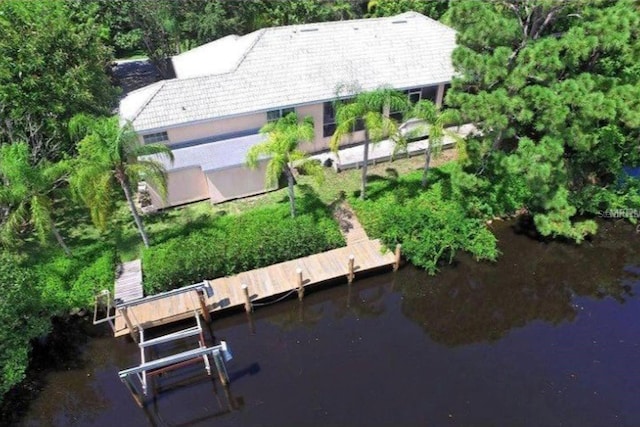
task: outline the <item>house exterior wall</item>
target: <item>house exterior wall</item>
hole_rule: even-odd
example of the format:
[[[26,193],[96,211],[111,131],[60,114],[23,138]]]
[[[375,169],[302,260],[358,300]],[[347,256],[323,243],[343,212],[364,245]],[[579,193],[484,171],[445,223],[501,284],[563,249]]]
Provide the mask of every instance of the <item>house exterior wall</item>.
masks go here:
[[[162,208],[184,204],[209,198],[209,191],[205,177],[200,167],[194,166],[194,167],[175,170],[167,172],[167,183],[168,191],[166,201],[162,199],[155,189],[149,186],[149,191],[153,205],[158,208]]]
[[[171,128],[167,129],[169,140],[168,146],[178,143],[222,135],[254,129],[258,129],[266,123],[266,112],[241,116],[225,118],[199,123],[190,124],[180,127]]]
[[[233,199],[250,196],[277,188],[278,187],[267,187],[265,179],[267,160],[260,162],[256,169],[250,169],[245,166],[209,171],[205,173],[210,198],[212,203],[218,203]]]

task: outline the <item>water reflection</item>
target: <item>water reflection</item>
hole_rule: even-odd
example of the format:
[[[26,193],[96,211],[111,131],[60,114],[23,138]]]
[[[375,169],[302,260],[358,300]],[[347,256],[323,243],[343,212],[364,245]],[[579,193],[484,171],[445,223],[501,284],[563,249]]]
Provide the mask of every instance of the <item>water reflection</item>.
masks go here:
[[[268,316],[261,316],[267,321],[277,326],[284,331],[291,331],[301,326],[310,330],[316,327],[321,320],[328,316],[337,320],[349,317],[362,318],[378,317],[385,312],[385,298],[389,292],[388,286],[375,281],[360,282],[356,281],[352,285],[338,284],[331,289],[314,289],[319,294],[313,293],[314,304],[305,304],[305,301],[295,303],[292,301],[288,304],[281,304],[278,311],[271,311]],[[326,304],[320,304],[327,301],[331,301],[331,310],[326,310]]]
[[[497,264],[477,263],[468,257],[461,255],[455,268],[445,268],[436,277],[425,277],[424,273],[410,268],[401,271],[397,280],[403,295],[402,312],[410,319],[419,324],[434,341],[451,347],[500,339],[512,329],[536,320],[557,324],[574,320],[578,309],[573,302],[574,295],[598,298],[611,297],[622,303],[632,294],[630,283],[638,279],[639,268],[627,264],[639,262],[639,245],[628,244],[637,240],[633,227],[619,222],[601,224],[601,232],[594,240],[579,247],[570,244],[537,242],[517,235],[510,224],[501,223],[495,229],[502,255]]]

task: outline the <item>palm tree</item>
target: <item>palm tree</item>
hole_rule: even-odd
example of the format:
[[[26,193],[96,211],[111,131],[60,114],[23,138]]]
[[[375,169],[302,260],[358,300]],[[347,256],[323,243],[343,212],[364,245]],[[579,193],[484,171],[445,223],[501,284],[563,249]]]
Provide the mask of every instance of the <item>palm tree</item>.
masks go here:
[[[119,185],[125,196],[130,210],[145,246],[149,248],[149,240],[140,217],[135,206],[131,189],[132,183],[137,183],[141,176],[160,193],[163,198],[167,195],[167,178],[165,169],[158,157],[167,157],[173,161],[171,150],[163,144],[141,144],[129,123],[121,127],[118,117],[100,118],[77,114],[70,122],[71,135],[80,139],[77,144],[78,156],[69,181],[74,194],[82,200],[90,210],[92,220],[98,228],[105,229],[114,207],[115,184]]]
[[[336,129],[330,141],[330,149],[336,153],[343,138],[353,132],[357,125],[362,121],[364,125],[365,136],[363,149],[364,149],[360,198],[365,199],[369,148],[370,143],[378,143],[387,137],[397,143],[401,137],[397,122],[388,115],[390,111],[403,113],[407,111],[409,104],[405,94],[389,88],[381,88],[374,91],[359,93],[352,102],[337,103],[336,120]]]
[[[311,117],[306,117],[299,123],[296,113],[291,113],[274,122],[266,123],[259,132],[267,137],[265,141],[251,147],[247,155],[247,165],[252,168],[257,168],[261,156],[268,156],[269,160],[266,170],[266,179],[268,187],[276,185],[283,172],[287,178],[288,186],[288,195],[290,203],[291,216],[296,217],[294,186],[295,182],[292,170],[294,166],[321,181],[324,177],[320,164],[308,158],[308,154],[299,149],[300,142],[311,142],[314,137],[314,125]]]
[[[417,102],[409,113],[409,117],[419,119],[420,125],[415,127],[402,138],[396,148],[400,150],[407,149],[407,140],[413,137],[418,137],[428,135],[428,143],[425,153],[425,162],[422,180],[422,186],[426,187],[428,173],[432,156],[436,158],[440,155],[445,136],[451,138],[460,143],[462,139],[457,133],[448,131],[445,128],[454,124],[459,124],[460,118],[457,111],[449,109],[441,110],[432,102],[428,100],[422,100]]]
[[[0,205],[4,206],[6,214],[2,226],[2,239],[8,241],[27,224],[31,224],[40,240],[44,242],[50,233],[54,235],[58,243],[67,255],[72,255],[55,224],[53,217],[53,208],[52,193],[63,180],[67,169],[66,161],[53,163],[43,160],[36,164],[31,163],[28,143],[21,142],[2,145],[0,151]]]

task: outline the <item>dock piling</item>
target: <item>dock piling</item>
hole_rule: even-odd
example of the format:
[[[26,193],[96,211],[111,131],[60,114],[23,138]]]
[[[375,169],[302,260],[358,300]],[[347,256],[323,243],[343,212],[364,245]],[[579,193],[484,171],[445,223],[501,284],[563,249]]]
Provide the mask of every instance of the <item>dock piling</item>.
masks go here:
[[[198,297],[199,302],[203,318],[208,324],[211,320],[210,313],[206,305],[205,294],[204,296],[204,291],[203,289],[199,289],[197,290],[196,290]]]
[[[138,338],[136,334],[134,326],[128,314],[128,310],[127,307],[120,307],[119,310],[120,314],[121,314],[124,321],[134,342],[138,343]]]
[[[299,266],[296,270],[297,278],[297,283],[298,297],[300,301],[302,301],[304,296],[303,275],[302,269]]]
[[[248,285],[244,284],[241,285],[245,298],[245,309],[248,314],[252,311],[252,305],[250,299],[248,287]]]
[[[348,273],[348,284],[352,283],[354,279],[354,260],[355,258],[353,254],[349,254]]]
[[[399,269],[401,258],[401,249],[402,245],[401,244],[397,244],[396,246],[395,253],[395,260],[393,268],[394,271],[397,271]]]

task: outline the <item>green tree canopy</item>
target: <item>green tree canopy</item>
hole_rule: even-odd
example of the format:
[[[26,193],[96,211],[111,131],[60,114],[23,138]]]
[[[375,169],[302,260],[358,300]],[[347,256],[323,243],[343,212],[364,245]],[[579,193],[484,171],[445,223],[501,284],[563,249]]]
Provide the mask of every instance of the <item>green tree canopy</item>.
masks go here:
[[[447,97],[448,103],[459,109],[464,120],[474,123],[482,133],[469,140],[467,150],[470,155],[467,171],[482,178],[496,175],[497,170],[511,175],[524,173],[530,196],[525,204],[541,234],[566,236],[578,240],[596,229],[593,222],[576,223],[574,215],[594,207],[579,203],[581,193],[594,187],[615,190],[623,165],[637,164],[640,121],[640,40],[640,13],[633,1],[536,1],[520,0],[487,2],[469,1],[453,2],[447,19],[458,31],[458,47],[452,56],[458,74]]]
[[[43,309],[36,285],[37,277],[31,269],[21,267],[17,258],[4,252],[0,252],[0,304],[0,401],[2,401],[4,394],[14,386],[24,379],[25,371],[29,363],[30,341],[47,333],[50,326],[49,317],[42,314]]]
[[[446,12],[449,7],[449,1],[437,0],[370,0],[367,4],[368,17],[382,17],[391,16],[410,11],[418,12],[437,20]]]
[[[80,115],[74,117],[70,122],[71,135],[80,139],[77,145],[78,154],[69,181],[73,192],[89,208],[92,220],[97,227],[105,229],[115,206],[115,189],[119,186],[123,193],[145,246],[149,247],[149,240],[134,203],[132,186],[143,178],[163,196],[167,194],[167,179],[164,167],[157,158],[140,156],[165,156],[173,160],[171,150],[163,144],[141,144],[137,136],[130,125],[120,126],[119,117],[101,118]]]
[[[89,13],[74,12],[66,3],[60,0],[43,1],[3,0],[0,5],[0,96],[0,142],[27,141],[35,158],[58,158],[62,153],[73,149],[66,130],[68,121],[73,115],[82,112],[105,113],[112,107],[115,100],[115,92],[105,71],[111,59],[111,52],[103,43],[103,28],[97,25]]]

